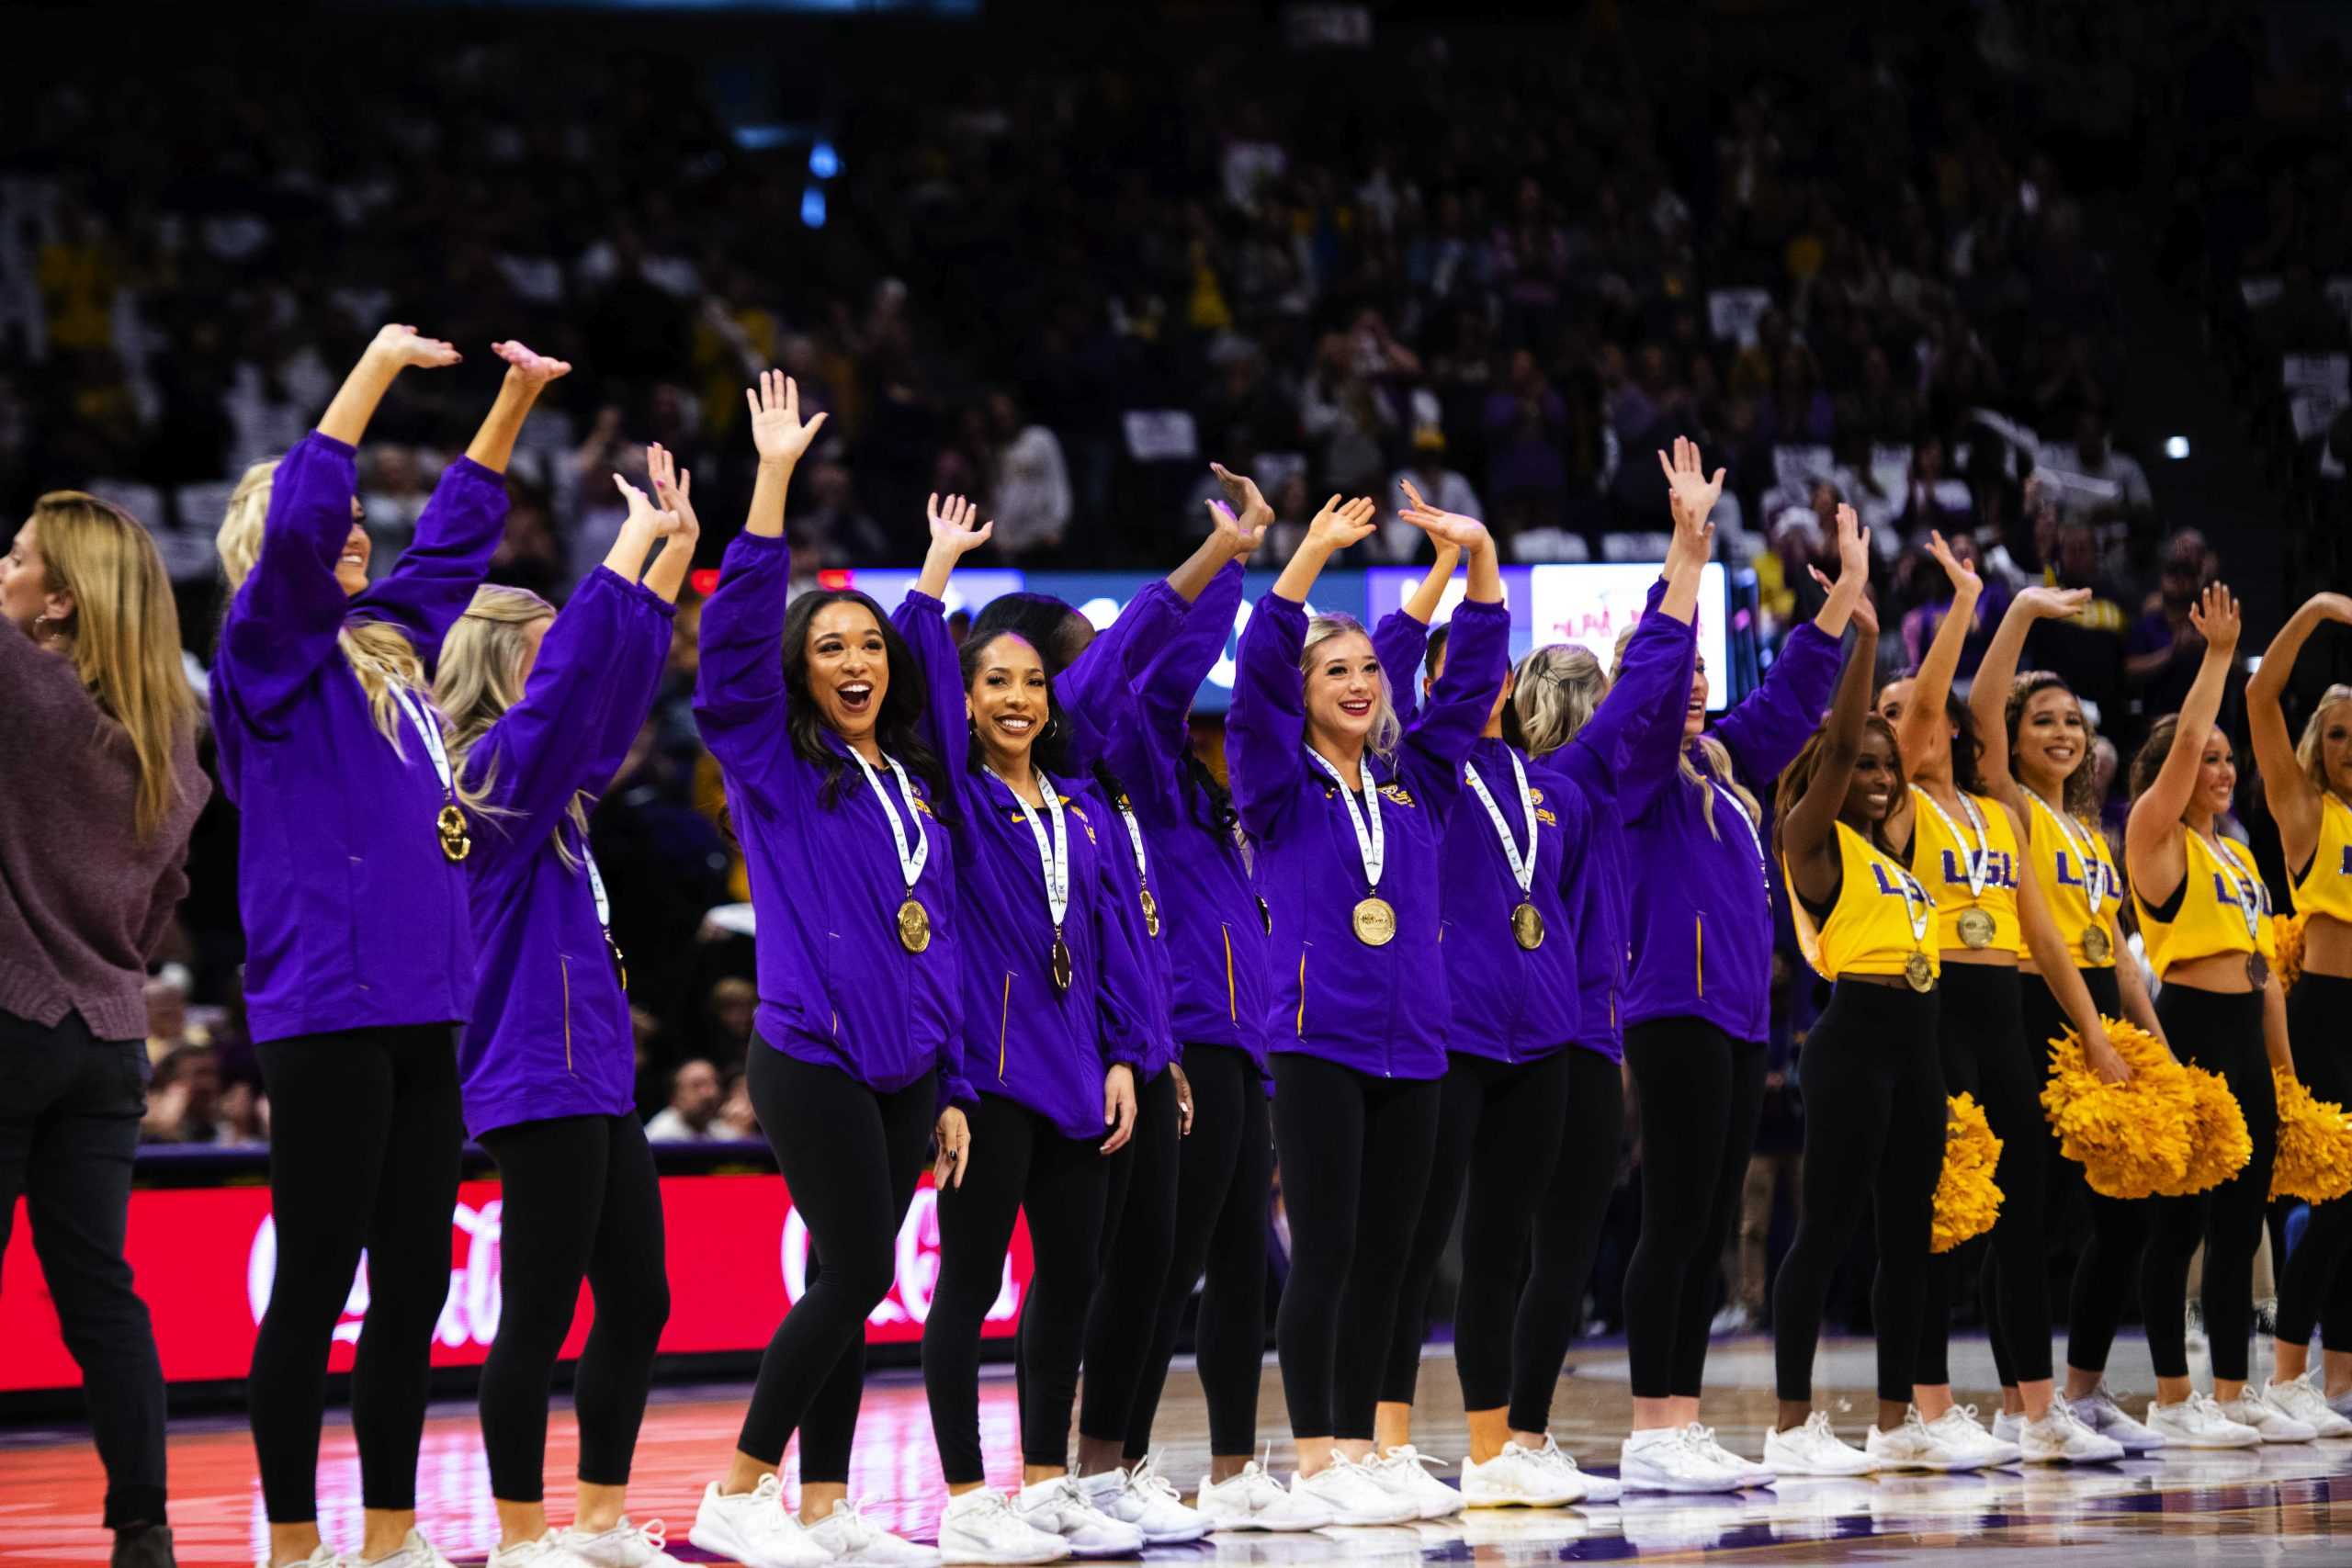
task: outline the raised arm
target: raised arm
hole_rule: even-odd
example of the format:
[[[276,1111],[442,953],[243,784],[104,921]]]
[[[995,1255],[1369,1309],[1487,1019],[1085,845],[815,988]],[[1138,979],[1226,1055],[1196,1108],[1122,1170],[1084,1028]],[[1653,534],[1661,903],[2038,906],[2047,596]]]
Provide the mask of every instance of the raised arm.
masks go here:
[[[1712,558],[1714,529],[1708,518],[1720,497],[1725,472],[1719,467],[1711,478],[1705,475],[1699,447],[1685,437],[1677,436],[1671,459],[1663,450],[1657,454],[1667,479],[1673,534],[1663,577],[1668,589],[1657,608],[1669,618],[1690,625],[1694,620],[1699,587],[1706,562]]]
[[[2036,620],[2076,615],[2092,597],[2089,589],[2064,590],[2037,586],[2022,591],[2008,605],[1974,677],[1969,702],[1973,724],[1981,748],[1979,774],[1986,793],[2008,807],[2030,829],[2033,820],[2009,769],[2007,710],[2023,646]]]
[[[1822,720],[1838,677],[1842,633],[1869,582],[1870,540],[1851,508],[1841,508],[1838,520],[1839,575],[1822,616],[1795,629],[1759,687],[1724,715],[1712,730],[1748,778],[1764,788],[1790,763]]]
[[[1984,585],[1974,570],[1953,555],[1939,532],[1930,532],[1929,549],[1953,586],[1955,595],[1917,675],[1911,695],[1896,727],[1898,749],[1908,771],[1916,771],[1918,760],[1934,754],[1947,729],[1946,701],[1973,619],[1973,609]]]
[[[950,495],[944,504],[934,493],[926,506],[931,540],[917,585],[892,615],[893,624],[909,643],[925,679],[926,699],[922,737],[942,761],[949,788],[962,795],[970,788],[968,755],[970,742],[957,649],[946,625],[944,594],[957,560],[992,536],[992,522],[974,526],[978,508],[961,496]]]
[[[567,362],[536,354],[519,342],[508,341],[492,344],[492,351],[509,366],[492,407],[464,454],[468,459],[493,472],[503,474],[509,464],[516,440],[530,412],[547,385],[569,373],[572,367]]]
[[[648,471],[662,513],[675,515],[675,526],[662,537],[660,552],[637,580],[666,603],[674,605],[690,570],[699,535],[698,520],[691,504],[691,472],[677,468],[673,455],[657,443],[647,448]]]
[[[2305,864],[2316,850],[2323,808],[2320,793],[2298,764],[2280,699],[2305,641],[2324,620],[2352,625],[2352,597],[2325,592],[2303,603],[2276,636],[2246,685],[2245,696],[2253,749],[2271,815],[2278,826],[2286,862],[2290,869]]]
[[[1460,766],[1487,724],[1508,668],[1510,626],[1494,540],[1481,522],[1418,505],[1399,514],[1401,519],[1425,530],[1441,546],[1449,544],[1464,552],[1469,561],[1467,592],[1453,619],[1443,673],[1431,689],[1427,708],[1408,727],[1400,766],[1441,812],[1461,788]]]
[[[1846,661],[1824,729],[1825,742],[1819,763],[1804,793],[1779,817],[1781,852],[1797,892],[1818,905],[1834,895],[1839,860],[1836,849],[1836,825],[1849,788],[1871,696],[1879,628],[1874,611],[1864,600],[1854,611],[1857,636]],[[1852,509],[1841,507],[1841,524]]]
[[[2178,829],[2197,783],[2204,750],[2218,714],[2242,627],[2240,609],[2225,584],[2208,584],[2190,613],[2190,622],[2206,642],[2199,669],[2180,709],[2171,746],[2154,781],[2132,807],[2125,832],[2126,873],[2143,896],[2156,902],[2168,897],[2186,874],[2186,852]]]
[[[317,424],[317,432],[350,447],[358,445],[380,400],[401,371],[410,367],[437,368],[458,363],[462,357],[449,342],[423,338],[413,325],[389,324],[381,328],[339,389]]]
[[[758,388],[746,389],[752,435],[758,457],[757,473],[744,531],[761,537],[780,537],[784,531],[786,497],[793,471],[829,415],[821,412],[804,424],[801,420],[796,381],[778,370],[763,372]]]

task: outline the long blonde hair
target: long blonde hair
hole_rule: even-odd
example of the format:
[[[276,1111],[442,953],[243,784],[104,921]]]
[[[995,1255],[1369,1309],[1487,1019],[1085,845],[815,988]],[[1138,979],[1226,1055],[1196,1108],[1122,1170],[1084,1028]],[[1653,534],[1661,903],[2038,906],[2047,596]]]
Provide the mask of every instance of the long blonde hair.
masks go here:
[[[523,694],[526,680],[523,668],[529,626],[554,618],[556,608],[536,593],[517,587],[486,584],[477,588],[468,608],[446,637],[437,664],[433,696],[452,731],[449,745],[452,767],[463,780],[470,750]],[[470,784],[475,809],[492,816],[509,814],[481,803],[494,781],[496,759]],[[579,790],[570,802],[567,814],[584,842],[591,796]],[[558,852],[569,866],[579,863],[560,830],[554,836]]]
[[[2341,705],[2352,704],[2352,686],[2338,683],[2327,687],[2308,721],[2296,748],[2296,759],[2303,773],[2324,795],[2333,788],[2327,778],[2322,746],[2323,732],[2329,709]]]
[[[98,497],[76,491],[57,491],[39,496],[30,513],[49,589],[72,594],[75,605],[69,624],[70,657],[81,680],[101,709],[125,727],[140,770],[133,824],[141,839],[155,831],[171,813],[180,795],[174,752],[197,728],[198,705],[184,672],[178,617],[170,582],[150,533],[130,514]]]
[[[1351,633],[1369,637],[1362,624],[1353,617],[1343,614],[1317,615],[1309,621],[1299,660],[1299,668],[1303,681],[1317,662],[1316,649],[1330,639]],[[1392,689],[1384,669],[1381,675],[1377,709],[1368,740],[1369,749],[1385,760],[1393,756],[1400,741],[1403,728],[1396,710]]]
[[[1747,814],[1751,824],[1760,824],[1763,820],[1758,798],[1739,781],[1727,749],[1711,733],[1702,732],[1694,742],[1707,766],[1703,774],[1691,760],[1688,744],[1678,749],[1679,772],[1685,782],[1701,791],[1702,817],[1711,834],[1720,841],[1723,834],[1714,816],[1715,792],[1719,787],[1731,794]],[[1622,667],[1624,651],[1636,627],[1629,625],[1615,639],[1613,661]]]
[[[1574,644],[1553,644],[1533,649],[1518,664],[1513,676],[1513,694],[1505,716],[1505,738],[1522,749],[1532,760],[1538,760],[1566,746],[1587,724],[1608,691],[1609,680],[1598,659],[1589,649]]]
[[[374,724],[404,760],[405,723],[396,693],[401,687],[423,695],[427,685],[422,660],[401,629],[380,621],[346,622],[339,632],[337,645],[366,693]],[[232,596],[239,589],[261,555],[277,459],[252,464],[234,490],[215,541]]]

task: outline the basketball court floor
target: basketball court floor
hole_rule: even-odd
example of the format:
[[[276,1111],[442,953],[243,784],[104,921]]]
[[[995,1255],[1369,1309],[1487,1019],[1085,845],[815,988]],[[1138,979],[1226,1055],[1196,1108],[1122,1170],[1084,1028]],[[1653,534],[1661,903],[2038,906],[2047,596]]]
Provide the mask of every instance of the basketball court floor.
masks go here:
[[[1651,1562],[1920,1564],[1957,1551],[1981,1564],[2120,1568],[2352,1564],[2352,1440],[2146,1460],[2077,1470],[2017,1469],[1975,1475],[1796,1482],[1724,1498],[1634,1497],[1623,1505],[1549,1511],[1482,1511],[1417,1528],[1330,1530],[1305,1536],[1230,1535],[1147,1554],[1156,1564],[1406,1568],[1416,1562],[1506,1564],[1634,1559]],[[104,1477],[82,1432],[0,1431],[0,1565],[105,1563],[110,1539],[97,1524]],[[234,1414],[175,1423],[171,1455],[172,1519],[183,1564],[252,1563],[266,1538],[249,1438]],[[724,1469],[748,1391],[729,1385],[657,1391],[640,1441],[632,1494],[636,1517],[666,1519],[675,1556],[708,1560],[684,1540],[703,1484]],[[879,1375],[867,1393],[852,1486],[873,1517],[916,1538],[932,1538],[944,1499],[921,1386],[911,1371]],[[481,1563],[497,1538],[483,1453],[470,1406],[436,1405],[425,1435],[420,1481],[422,1521],[459,1563]],[[1600,1344],[1578,1351],[1562,1385],[1554,1430],[1590,1469],[1611,1472],[1627,1407],[1623,1348]],[[1711,1359],[1707,1417],[1730,1447],[1754,1455],[1772,1410],[1769,1341],[1719,1341]],[[1162,1469],[1188,1494],[1205,1467],[1206,1424],[1196,1377],[1180,1362],[1161,1407]],[[356,1546],[360,1525],[356,1459],[348,1424],[333,1410],[322,1461],[322,1520],[329,1540]],[[1424,1364],[1415,1438],[1421,1450],[1453,1461],[1465,1450],[1458,1389],[1442,1346]],[[1857,1438],[1871,1418],[1868,1342],[1826,1344],[1818,1369],[1838,1429]],[[1003,1461],[1000,1485],[1015,1480],[1016,1419],[1009,1366],[991,1368],[981,1399],[984,1444]],[[575,1450],[568,1407],[550,1425],[549,1496],[561,1521]],[[1980,1340],[1954,1344],[1955,1379],[1979,1401],[1992,1386],[1991,1360]],[[2152,1385],[2142,1347],[2119,1343],[2114,1384],[2132,1405]],[[1283,1431],[1278,1380],[1270,1361],[1261,1396],[1261,1432]]]

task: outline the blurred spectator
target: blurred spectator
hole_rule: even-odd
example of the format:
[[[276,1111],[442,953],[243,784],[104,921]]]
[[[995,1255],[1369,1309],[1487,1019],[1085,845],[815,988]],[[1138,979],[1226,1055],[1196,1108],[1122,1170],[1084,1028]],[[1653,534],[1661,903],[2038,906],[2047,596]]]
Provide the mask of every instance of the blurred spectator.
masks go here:
[[[706,1015],[709,1026],[713,1057],[726,1064],[730,1069],[743,1066],[752,1036],[758,997],[753,982],[737,976],[720,979],[712,987],[706,1002]]]
[[[729,1074],[712,1134],[713,1137],[741,1141],[755,1141],[761,1137],[760,1127],[748,1088],[747,1075],[741,1070]]]
[[[2141,526],[2153,515],[2153,498],[2144,470],[2134,457],[2111,448],[2105,415],[2096,408],[2085,408],[2076,420],[2072,444],[2050,444],[2043,448],[2041,465],[2062,481],[2057,489],[2060,503],[2068,515],[2093,521],[2120,521]]]
[[[2152,717],[2177,711],[2184,701],[2203,656],[2204,642],[2189,621],[2189,614],[2204,586],[2218,574],[2218,560],[2199,532],[2186,528],[2168,539],[2160,563],[2158,585],[2126,639],[2126,672],[2143,713]]]
[[[148,1032],[146,1045],[150,1063],[158,1063],[183,1047],[208,1043],[190,1027],[188,1007],[192,980],[187,969],[173,964],[148,980],[144,989]]]
[[[668,1105],[646,1123],[646,1136],[652,1142],[699,1142],[721,1135],[713,1130],[721,1104],[720,1080],[717,1068],[707,1060],[696,1057],[681,1065],[673,1076]]]
[[[235,1139],[220,1123],[220,1075],[217,1055],[208,1046],[184,1045],[173,1050],[155,1063],[149,1086],[146,1111],[141,1128],[141,1143],[213,1144]]]
[[[1026,421],[1011,393],[1001,390],[989,394],[987,409],[989,434],[993,445],[988,474],[989,514],[993,517],[995,547],[1011,557],[1059,548],[1073,511],[1070,485],[1060,441],[1049,428]]]

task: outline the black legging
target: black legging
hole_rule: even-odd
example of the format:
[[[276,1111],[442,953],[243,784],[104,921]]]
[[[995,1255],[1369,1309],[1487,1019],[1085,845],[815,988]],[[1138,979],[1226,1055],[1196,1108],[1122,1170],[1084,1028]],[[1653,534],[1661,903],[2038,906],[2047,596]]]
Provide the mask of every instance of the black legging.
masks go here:
[[[2204,1194],[2152,1200],[2154,1213],[2142,1265],[2142,1299],[2153,1368],[2160,1378],[2188,1377],[2185,1329],[2187,1270],[2200,1242],[2205,1246],[2202,1296],[2213,1377],[2226,1381],[2245,1380],[2252,1331],[2251,1269],[2261,1239],[2275,1152],[2276,1099],[2263,1033],[2262,993],[2214,993],[2175,983],[2161,989],[2155,1006],[2175,1055],[2222,1077],[2239,1103],[2252,1144],[2252,1157],[2236,1175]]]
[[[923,1378],[944,1479],[952,1485],[984,1482],[978,1404],[978,1354],[983,1322],[1001,1288],[1016,1218],[1026,1210],[1034,1271],[1020,1314],[1018,1352],[1025,1375],[1020,1401],[1023,1463],[1059,1467],[1069,1463],[1069,1428],[1087,1313],[1097,1274],[1109,1168],[1098,1137],[1068,1139],[1045,1118],[1007,1099],[983,1093],[970,1117],[973,1153],[962,1185],[940,1192],[940,1270],[922,1338]]]
[[[1137,1390],[1156,1332],[1176,1227],[1180,1125],[1174,1074],[1164,1070],[1140,1088],[1136,1130],[1128,1144],[1112,1156],[1102,1247],[1102,1269],[1086,1320],[1079,1431],[1084,1436],[1125,1443]]]
[[[2283,1342],[2307,1346],[2315,1326],[2327,1351],[2352,1351],[2352,1197],[2312,1204],[2306,1228],[2280,1269],[2277,1334]],[[2290,1035],[2298,1077],[2316,1099],[2352,1105],[2352,979],[2306,972],[2288,998]]]
[[[571,1326],[583,1277],[594,1294],[594,1318],[575,1371],[573,1397],[579,1429],[578,1481],[588,1485],[626,1485],[662,1331],[670,1311],[660,1181],[641,1124],[631,1115],[574,1115],[514,1124],[484,1133],[480,1141],[497,1161],[502,1179],[499,1327],[480,1379],[479,1406],[494,1499],[509,1502],[541,1502],[550,1386],[561,1347]]]
[[[1624,1274],[1624,1302],[1633,1396],[1638,1399],[1696,1398],[1701,1394],[1721,1255],[1732,1229],[1761,1111],[1765,1051],[1758,1043],[1735,1040],[1713,1024],[1690,1016],[1652,1020],[1625,1031],[1625,1058],[1636,1082],[1641,1143],[1642,1215],[1640,1235]]]
[[[1433,1278],[1458,1212],[1462,1213],[1462,1276],[1454,1310],[1454,1359],[1466,1411],[1502,1409],[1513,1392],[1514,1321],[1525,1313],[1521,1293],[1535,1208],[1549,1184],[1564,1132],[1569,1080],[1566,1048],[1529,1062],[1508,1064],[1475,1055],[1450,1053],[1441,1099],[1439,1130],[1427,1193],[1405,1267],[1380,1396],[1383,1401],[1410,1404],[1414,1395]]]
[[[1877,1266],[1871,1292],[1878,1398],[1908,1404],[1914,1382],[1912,1357],[1919,1337],[1936,1188],[1943,1163],[1946,1113],[1942,1069],[1937,1054],[1938,1008],[1935,998],[1849,979],[1839,984],[1798,1052],[1797,1075],[1805,1113],[1798,1228],[1773,1286],[1777,1397],[1785,1402],[1811,1402],[1815,1357],[1831,1279],[1869,1207],[1874,1213]]]
[[[1623,1092],[1620,1062],[1578,1046],[1565,1053],[1568,1076],[1563,1137],[1552,1177],[1534,1213],[1532,1254],[1513,1335],[1513,1383],[1508,1422],[1514,1432],[1539,1433],[1548,1430],[1553,1398],[1568,1348],[1582,1325],[1583,1306],[1615,1183],[1623,1133]]]
[[[1194,1129],[1179,1145],[1176,1219],[1162,1294],[1154,1311],[1155,1331],[1138,1378],[1125,1430],[1125,1457],[1132,1463],[1148,1455],[1155,1416],[1186,1305],[1196,1280],[1203,1284],[1194,1334],[1195,1359],[1208,1405],[1211,1454],[1228,1457],[1254,1452],[1264,1343],[1264,1296],[1273,1150],[1265,1079],[1245,1051],[1229,1046],[1187,1045],[1182,1063],[1194,1103]]]
[[[812,1265],[806,1291],[779,1325],[763,1355],[738,1449],[769,1465],[778,1464],[794,1432],[799,1432],[801,1478],[807,1483],[846,1484],[863,1391],[865,1319],[889,1291],[896,1273],[897,1238],[923,1166],[937,1100],[934,1073],[895,1091],[880,1094],[834,1066],[801,1062],[755,1039],[746,1077],[753,1106],[810,1239]]]
[[[368,1258],[368,1304],[351,1373],[351,1408],[367,1509],[413,1510],[432,1339],[450,1283],[450,1237],[464,1137],[453,1025],[368,1029],[285,1038],[255,1048],[273,1113],[269,1171],[277,1258],[269,1304],[257,1331],[246,1392],[268,1518],[278,1525],[315,1519],[315,1478],[330,1345],[365,1247]]]
[[[1401,1275],[1429,1181],[1438,1127],[1442,1081],[1380,1078],[1305,1054],[1283,1052],[1272,1057],[1277,1087],[1272,1116],[1292,1244],[1292,1266],[1276,1315],[1278,1353],[1293,1435],[1372,1440],[1383,1367],[1397,1310]]]
[[[2053,1228],[2063,1195],[2079,1187],[2087,1199],[2090,1227],[2072,1277],[2067,1316],[2067,1367],[2095,1373],[2103,1373],[2125,1305],[2136,1295],[2138,1274],[2151,1209],[2145,1201],[2108,1198],[2089,1189],[2080,1165],[2057,1153],[2058,1137],[2045,1122],[2044,1147],[2050,1153],[2042,1168],[2049,1179],[2047,1210]],[[2042,1047],[2072,1027],[2046,981],[2037,975],[2022,975],[2021,985],[2025,1034],[2030,1047]],[[2102,1017],[2121,1018],[2123,1009],[2115,968],[2095,967],[2078,971]],[[1985,1308],[1991,1347],[2003,1387],[2015,1387],[2017,1380],[1996,1310]]]
[[[1937,1042],[1946,1095],[1973,1094],[2003,1146],[1993,1176],[2004,1197],[1992,1231],[1951,1251],[1929,1257],[1913,1381],[1923,1387],[1949,1384],[1950,1312],[1956,1294],[1996,1257],[2004,1264],[1995,1278],[1995,1314],[2015,1376],[2028,1382],[2051,1379],[2052,1330],[2046,1249],[2046,1122],[2039,1097],[2047,1075],[2047,1050],[2027,1045],[2019,973],[2014,966],[1946,963],[1939,977]]]

